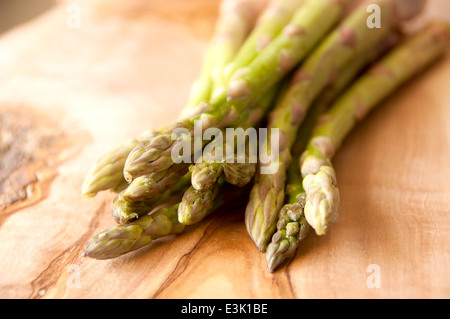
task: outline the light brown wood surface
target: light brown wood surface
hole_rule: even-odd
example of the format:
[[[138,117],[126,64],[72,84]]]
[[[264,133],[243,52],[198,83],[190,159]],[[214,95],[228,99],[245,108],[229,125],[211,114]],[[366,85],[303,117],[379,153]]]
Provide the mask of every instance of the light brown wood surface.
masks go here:
[[[208,0],[65,1],[42,16],[3,35],[0,40],[0,297],[5,298],[450,298],[450,59],[444,60],[401,90],[371,114],[348,138],[334,160],[342,198],[340,216],[327,236],[319,237],[312,233],[303,241],[294,260],[271,275],[266,269],[265,256],[257,251],[244,226],[245,197],[229,203],[203,222],[180,235],[159,240],[149,247],[114,260],[98,261],[81,257],[82,249],[91,237],[114,223],[109,210],[113,194],[103,193],[91,200],[81,199],[80,190],[86,172],[98,157],[125,140],[136,136],[145,130],[171,123],[181,110],[191,84],[197,75],[216,15],[217,2]],[[68,3],[77,3],[81,9],[81,29],[72,29],[66,26]],[[430,1],[427,14],[450,13],[448,0]],[[378,265],[381,288],[371,288],[367,284],[373,274],[369,265]]]

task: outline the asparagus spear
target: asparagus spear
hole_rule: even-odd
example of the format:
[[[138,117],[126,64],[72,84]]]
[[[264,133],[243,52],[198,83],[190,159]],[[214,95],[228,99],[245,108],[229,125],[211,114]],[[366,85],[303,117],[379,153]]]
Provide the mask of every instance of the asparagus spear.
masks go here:
[[[181,202],[178,208],[178,219],[179,223],[186,225],[192,225],[200,222],[203,218],[207,216],[212,209],[214,205],[214,201],[216,197],[221,189],[221,183],[217,183],[208,189],[204,191],[197,191],[194,187],[190,187],[184,194]]]
[[[259,4],[252,0],[225,0],[221,2],[213,37],[210,43],[205,56],[202,69],[198,79],[193,84],[190,91],[187,106],[181,111],[181,118],[188,118],[200,113],[202,109],[197,107],[201,102],[208,102],[210,98],[214,85],[214,81],[220,81],[220,76],[227,64],[231,62],[248,36],[252,29],[260,8]]]
[[[157,194],[151,198],[141,201],[136,201],[128,200],[124,197],[122,192],[117,195],[112,204],[112,214],[118,224],[125,224],[147,214],[151,213],[152,210],[176,197],[182,198],[182,194],[187,190],[190,180],[192,174],[188,173],[173,187],[167,190],[161,194]]]
[[[193,188],[200,191],[202,190],[206,190],[214,186],[214,185],[222,175],[224,166],[220,163],[215,161],[210,162],[205,160],[202,157],[199,162],[189,168],[192,173],[191,181]]]
[[[294,257],[300,241],[304,239],[309,231],[309,226],[305,218],[303,210],[305,201],[304,196],[300,196],[288,204],[284,205],[280,211],[277,226],[278,231],[273,235],[272,240],[267,249],[266,254],[267,265],[270,272],[274,272],[276,268],[286,261]]]
[[[262,51],[248,66],[245,73],[230,82],[227,92],[218,97],[215,101],[210,103],[210,108],[197,117],[181,122],[178,125],[192,132],[196,120],[201,121],[203,130],[212,127],[222,128],[231,126],[249,114],[245,112],[256,99],[275,85],[305,57],[309,52],[326,34],[336,23],[342,15],[346,6],[351,0],[336,1],[332,0],[316,0],[307,2],[299,12],[295,14],[290,23],[285,27],[283,32]],[[128,157],[125,166],[125,178],[129,181],[137,177],[155,172],[165,171],[175,164],[171,160],[171,151],[175,145],[185,138],[182,133],[177,139],[171,140],[172,130],[170,129],[156,136],[150,136],[137,145]],[[328,18],[321,19],[325,11]]]
[[[163,193],[169,190],[177,184],[182,177],[189,173],[189,163],[181,163],[181,164],[172,166],[167,172],[156,172],[149,175],[140,176],[132,181],[125,190],[122,191],[121,196],[128,201],[144,201]]]
[[[138,139],[132,139],[115,148],[101,157],[90,169],[85,178],[82,188],[82,193],[83,197],[94,197],[101,191],[111,189],[112,191],[121,189],[127,184],[123,176],[123,170],[127,156],[134,149],[138,143]]]
[[[82,196],[87,198],[96,196],[100,191],[109,189],[114,191],[123,189],[124,181],[122,170],[123,169],[126,158],[131,150],[137,145],[137,140],[130,140],[106,154],[91,168],[84,180],[82,187]]]
[[[96,259],[109,259],[118,257],[124,254],[138,249],[148,245],[154,240],[161,237],[181,233],[184,229],[184,225],[178,223],[177,216],[177,211],[179,203],[169,207],[163,208],[152,214],[141,217],[133,222],[125,225],[116,225],[98,234],[91,239],[84,250],[83,255]]]
[[[336,175],[331,160],[344,139],[356,124],[363,119],[374,107],[378,105],[408,80],[412,78],[445,53],[450,33],[450,27],[443,22],[434,21],[421,32],[408,40],[390,53],[372,68],[347,91],[331,108],[323,117],[328,120],[317,126],[305,151],[300,158],[301,173],[303,177],[303,184],[306,194],[305,215],[309,224],[313,227],[318,235],[323,235],[327,232],[329,225],[338,217],[339,193],[336,181]]]
[[[239,187],[243,187],[250,183],[254,176],[257,168],[257,164],[250,162],[248,157],[246,157],[245,162],[241,163],[237,163],[237,156],[234,161],[229,163],[224,163],[224,177],[226,182],[235,186]]]
[[[280,130],[280,138],[277,145],[270,145],[270,134],[264,145],[270,150],[273,146],[279,148],[279,158],[272,158],[272,165],[278,165],[277,171],[272,174],[257,174],[256,182],[250,196],[250,200],[246,210],[246,224],[248,232],[260,251],[264,251],[276,227],[276,218],[284,202],[284,186],[286,179],[286,170],[291,161],[290,150],[297,136],[297,131],[303,120],[309,108],[320,93],[340,70],[358,56],[377,44],[401,22],[419,12],[422,7],[421,3],[416,2],[417,6],[415,11],[409,6],[407,12],[400,10],[409,1],[403,0],[380,0],[376,3],[381,7],[383,26],[379,29],[368,29],[367,24],[367,2],[360,5],[334,30],[326,38],[301,66],[293,77],[293,82],[273,111],[269,116],[269,130],[276,128]]]
[[[256,25],[238,52],[235,58],[228,65],[224,70],[224,74],[220,81],[219,80],[215,86],[215,90],[219,93],[226,89],[226,85],[236,71],[247,66],[282,30],[292,18],[294,14],[303,4],[306,0],[271,0],[267,5],[257,21]]]

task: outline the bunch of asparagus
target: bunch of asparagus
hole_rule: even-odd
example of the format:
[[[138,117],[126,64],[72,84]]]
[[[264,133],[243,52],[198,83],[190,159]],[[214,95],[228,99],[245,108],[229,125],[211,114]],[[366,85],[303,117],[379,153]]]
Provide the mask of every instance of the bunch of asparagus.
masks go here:
[[[260,252],[265,253],[269,271],[273,271],[295,255],[300,242],[312,228],[317,235],[325,235],[338,216],[340,196],[332,160],[343,141],[359,121],[363,120],[371,110],[445,54],[450,33],[450,27],[442,21],[430,21],[423,29],[411,34],[403,31],[404,22],[418,16],[425,4],[425,0],[377,0],[367,1],[345,0],[270,0],[263,8],[258,0],[223,0],[212,40],[206,53],[203,67],[178,120],[167,127],[155,129],[123,144],[102,157],[88,172],[82,190],[83,196],[94,197],[99,192],[109,190],[117,193],[112,205],[112,213],[118,225],[103,231],[91,239],[84,250],[84,255],[97,259],[115,258],[148,245],[157,238],[182,232],[186,227],[200,222],[226,201],[230,190],[250,185],[251,189],[245,213],[245,223],[248,233]],[[227,127],[243,130],[251,128],[268,128],[269,135],[260,138],[259,149],[270,155],[270,162],[254,161],[245,138],[236,144],[234,138],[224,137]],[[203,134],[208,128],[218,128],[222,135],[207,141],[197,139],[190,134],[200,121]],[[184,154],[191,162],[174,161],[173,153],[186,143],[192,147]],[[379,19],[381,25],[370,27],[370,19]],[[263,169],[273,165],[278,169],[268,173]],[[378,9],[371,13],[368,7],[374,3]],[[194,152],[199,142],[202,156]],[[279,132],[275,137],[269,132]]]

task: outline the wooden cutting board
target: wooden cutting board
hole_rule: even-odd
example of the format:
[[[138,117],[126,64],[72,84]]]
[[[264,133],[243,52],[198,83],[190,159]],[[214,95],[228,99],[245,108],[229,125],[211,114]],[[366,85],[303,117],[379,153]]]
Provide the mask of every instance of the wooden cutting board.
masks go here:
[[[294,260],[271,275],[266,269],[265,256],[257,251],[244,226],[245,193],[237,200],[229,203],[200,224],[190,228],[183,234],[159,240],[149,247],[114,260],[99,261],[81,257],[82,251],[90,237],[115,224],[109,212],[113,194],[103,193],[91,200],[81,199],[80,190],[85,174],[97,158],[126,139],[137,136],[142,131],[171,123],[181,110],[191,84],[197,76],[216,15],[218,1],[204,0],[137,0],[124,2],[117,0],[74,0],[62,3],[42,16],[1,36],[0,41],[0,243],[0,297],[5,298],[444,298],[450,297],[450,171],[448,167],[450,160],[450,59],[446,59],[409,84],[372,113],[348,138],[334,160],[342,198],[340,217],[327,236],[319,237],[312,233],[303,241]],[[445,0],[430,0],[427,15],[438,13],[450,14],[449,2]],[[74,4],[81,10],[80,28],[70,28],[67,21]]]

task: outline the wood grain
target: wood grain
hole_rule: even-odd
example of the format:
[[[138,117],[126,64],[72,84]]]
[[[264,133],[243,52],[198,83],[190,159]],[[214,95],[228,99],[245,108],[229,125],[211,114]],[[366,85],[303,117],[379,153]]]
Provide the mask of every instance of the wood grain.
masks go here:
[[[123,1],[113,0],[79,1],[82,14],[81,29],[71,29],[66,26],[68,2],[64,2],[44,15],[3,35],[0,39],[0,117],[1,146],[5,145],[5,132],[16,132],[20,141],[19,127],[39,140],[42,136],[56,143],[10,143],[8,150],[1,148],[0,181],[13,182],[11,171],[25,174],[39,162],[40,169],[47,172],[40,180],[29,179],[36,187],[30,200],[12,202],[0,211],[0,298],[6,298],[446,298],[450,297],[450,214],[450,172],[447,168],[450,158],[450,97],[448,86],[450,75],[450,59],[444,60],[410,83],[387,101],[359,126],[345,142],[335,159],[342,200],[340,217],[327,236],[320,238],[311,233],[302,244],[294,260],[274,274],[267,273],[264,255],[258,252],[245,229],[243,216],[247,193],[228,203],[199,225],[191,227],[183,234],[158,240],[149,247],[114,260],[98,261],[81,257],[81,252],[90,237],[115,223],[110,214],[111,193],[103,193],[92,200],[81,199],[80,191],[84,176],[92,163],[101,155],[119,143],[148,129],[170,123],[183,106],[191,83],[197,75],[216,15],[217,1],[201,0],[181,1],[143,0]],[[368,265],[379,265],[381,288],[368,288]],[[428,14],[449,13],[447,0],[434,0],[429,3]],[[15,163],[5,162],[7,154],[35,154],[41,156]]]

